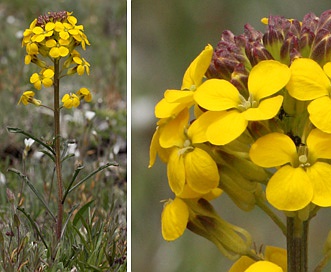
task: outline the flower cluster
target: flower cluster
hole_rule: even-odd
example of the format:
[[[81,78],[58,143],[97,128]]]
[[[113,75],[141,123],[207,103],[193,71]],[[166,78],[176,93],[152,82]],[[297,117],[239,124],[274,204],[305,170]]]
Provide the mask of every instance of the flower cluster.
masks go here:
[[[85,51],[86,45],[90,45],[88,38],[85,34],[83,25],[77,25],[77,19],[71,14],[73,12],[61,11],[59,12],[49,12],[48,14],[42,15],[32,21],[29,28],[24,31],[23,36],[22,44],[26,49],[25,64],[35,63],[40,69],[39,73],[34,73],[30,78],[30,82],[38,91],[43,87],[50,87],[54,85],[54,81],[65,75],[72,75],[76,73],[81,76],[85,73],[89,75],[90,71],[90,65],[80,54],[75,48],[80,47]],[[65,94],[62,99],[64,107],[69,108],[78,106],[81,98],[91,97],[90,92],[84,87],[84,95],[76,95],[76,102],[69,104],[64,101],[68,101],[68,95],[72,100],[73,94]],[[55,75],[54,67],[55,63],[60,64],[60,60],[62,65],[61,74]],[[23,95],[20,100],[25,105],[24,100],[29,102]],[[32,103],[36,105],[42,105],[42,103]],[[88,102],[92,99],[84,99]]]
[[[150,167],[154,164],[157,154],[167,165],[167,174],[170,187],[176,198],[166,202],[162,215],[162,233],[165,240],[175,240],[188,228],[209,239],[206,234],[196,231],[196,220],[201,214],[193,212],[195,204],[202,199],[208,201],[221,195],[221,191],[227,193],[241,209],[246,210],[269,203],[275,208],[285,212],[287,216],[296,216],[305,222],[316,213],[316,207],[331,207],[331,201],[331,13],[330,9],[318,17],[312,13],[305,15],[302,21],[276,16],[262,19],[262,23],[266,24],[266,32],[263,33],[246,24],[244,34],[236,35],[229,31],[224,31],[215,49],[209,44],[191,64],[184,75],[181,90],[166,90],[163,99],[155,106],[155,116],[159,119],[150,147]],[[203,227],[207,233],[212,227],[205,221]]]

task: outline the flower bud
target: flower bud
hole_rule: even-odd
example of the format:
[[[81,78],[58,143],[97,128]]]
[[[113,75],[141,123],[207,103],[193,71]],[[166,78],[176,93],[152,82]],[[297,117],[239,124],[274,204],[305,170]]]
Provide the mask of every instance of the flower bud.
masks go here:
[[[217,78],[229,80],[237,65],[239,65],[242,63],[248,63],[247,57],[244,54],[244,44],[246,43],[240,40],[244,37],[235,37],[231,31],[224,31],[222,34],[221,40],[218,44],[213,55],[211,64],[206,74],[208,78]]]
[[[315,37],[313,45],[311,49],[311,58],[315,60],[317,62],[322,66],[331,59],[331,34],[329,30],[322,28],[317,33]]]
[[[189,220],[187,226],[191,231],[213,242],[224,255],[231,259],[235,259],[243,255],[245,255],[249,252],[252,241],[250,234],[245,230],[236,226],[232,225],[219,217],[210,203],[202,198],[197,201],[191,200],[184,200],[189,208]]]
[[[258,189],[259,184],[255,182],[249,181],[239,174],[236,170],[231,168],[227,166],[223,166],[220,172],[220,186],[230,197],[237,206],[244,211],[248,211],[253,209],[256,203],[255,198],[254,192]]]

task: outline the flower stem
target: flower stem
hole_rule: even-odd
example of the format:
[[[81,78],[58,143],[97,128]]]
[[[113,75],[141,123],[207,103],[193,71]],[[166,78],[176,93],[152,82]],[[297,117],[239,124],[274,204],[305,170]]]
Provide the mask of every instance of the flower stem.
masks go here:
[[[308,233],[309,221],[303,221],[296,217],[287,217],[287,248],[288,268],[288,272],[308,272],[308,264],[307,255],[308,245],[307,247],[308,239]]]
[[[59,78],[59,59],[55,59],[54,62],[54,116],[54,120],[55,154],[55,164],[57,180],[58,198],[57,197],[58,207],[58,212],[56,225],[56,229],[55,231],[58,242],[61,237],[62,228],[63,214],[63,206],[62,202],[63,194],[63,184],[62,180],[61,159],[61,152],[60,147],[61,141],[60,118],[60,109]]]

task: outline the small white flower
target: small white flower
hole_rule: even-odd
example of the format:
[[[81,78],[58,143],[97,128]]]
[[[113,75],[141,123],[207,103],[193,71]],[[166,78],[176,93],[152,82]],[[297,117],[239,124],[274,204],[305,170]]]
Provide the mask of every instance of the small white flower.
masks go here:
[[[92,111],[86,111],[85,114],[85,118],[89,121],[90,121],[95,117],[96,113]]]
[[[5,175],[1,172],[0,173],[0,185],[2,185],[6,184],[6,179]]]
[[[30,138],[26,139],[28,138],[24,139],[24,143],[27,149],[29,150],[32,145],[32,144],[36,141]]]

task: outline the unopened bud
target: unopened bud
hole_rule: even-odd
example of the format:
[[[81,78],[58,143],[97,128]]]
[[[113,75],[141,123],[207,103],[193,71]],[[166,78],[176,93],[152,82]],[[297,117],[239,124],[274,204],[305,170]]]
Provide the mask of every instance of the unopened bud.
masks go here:
[[[184,200],[188,207],[190,212],[187,227],[189,229],[193,232],[213,242],[224,255],[231,259],[235,259],[242,255],[246,255],[250,250],[252,242],[250,234],[245,230],[236,226],[232,225],[219,217],[210,203],[202,198],[197,201],[188,199]]]

